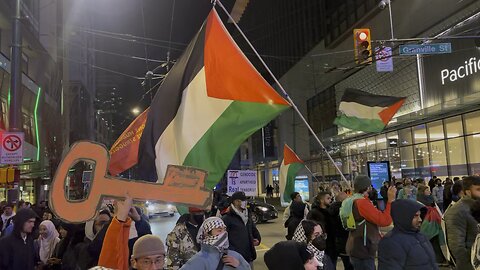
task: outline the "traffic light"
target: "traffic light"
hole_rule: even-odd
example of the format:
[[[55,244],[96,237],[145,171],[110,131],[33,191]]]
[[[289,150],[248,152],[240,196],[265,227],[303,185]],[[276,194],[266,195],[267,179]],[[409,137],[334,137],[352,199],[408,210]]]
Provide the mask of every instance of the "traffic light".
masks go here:
[[[355,63],[360,64],[366,63],[372,61],[372,53],[371,40],[370,29],[366,28],[364,29],[354,29],[353,35],[354,41]]]

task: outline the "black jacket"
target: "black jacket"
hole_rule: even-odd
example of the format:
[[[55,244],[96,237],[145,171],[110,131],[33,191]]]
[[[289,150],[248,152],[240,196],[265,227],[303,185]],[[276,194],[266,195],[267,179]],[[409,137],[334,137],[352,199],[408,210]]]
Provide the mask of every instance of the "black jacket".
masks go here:
[[[264,258],[265,263],[268,269],[273,270],[304,270],[304,262],[305,258],[309,257],[306,243],[302,243],[293,241],[284,241],[276,244],[269,250],[265,253]]]
[[[230,247],[229,249],[240,253],[247,262],[251,262],[255,260],[257,256],[253,243],[253,239],[257,239],[261,242],[261,236],[255,225],[249,216],[247,224],[244,223],[241,217],[236,214],[235,211],[230,209],[222,218],[227,228],[228,235]]]
[[[334,225],[334,216],[331,209],[325,209],[321,208],[318,204],[313,204],[312,208],[307,217],[307,219],[312,220],[316,222],[321,225],[324,232],[327,233],[326,248],[325,252],[331,257],[337,257],[337,254],[335,244],[336,239],[335,238],[336,233],[335,232],[336,229]]]
[[[35,259],[34,240],[32,234],[27,234],[26,240],[24,241],[21,236],[21,230],[29,219],[37,217],[34,211],[30,209],[21,209],[15,217],[15,224],[19,224],[21,226],[15,226],[13,233],[5,237],[0,240],[0,269],[5,270],[34,270],[36,262]]]
[[[412,221],[415,213],[425,206],[413,200],[405,199],[393,201],[392,206],[391,213],[395,228],[391,231],[380,241],[378,251],[378,269],[399,270],[438,270],[435,254],[432,246],[427,237],[412,227]]]
[[[284,225],[287,229],[287,234],[286,239],[288,240],[292,240],[295,231],[298,226],[303,218],[304,220],[305,207],[307,207],[305,203],[293,201],[290,205],[290,215]]]
[[[334,233],[335,241],[335,245],[337,253],[338,254],[346,254],[346,245],[348,238],[349,235],[349,231],[345,230],[343,227],[339,214],[342,203],[343,202],[336,202],[331,205],[331,208],[333,216],[333,226],[335,229]],[[331,235],[327,235],[327,241],[330,236]]]

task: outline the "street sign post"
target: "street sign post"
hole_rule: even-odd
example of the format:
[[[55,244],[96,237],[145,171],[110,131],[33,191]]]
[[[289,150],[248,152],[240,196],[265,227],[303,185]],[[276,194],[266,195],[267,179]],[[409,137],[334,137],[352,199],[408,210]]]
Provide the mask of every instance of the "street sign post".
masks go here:
[[[400,45],[399,47],[399,51],[400,55],[413,55],[422,54],[420,55],[427,54],[443,54],[450,53],[452,52],[451,43],[434,43],[430,44],[424,44],[420,45],[416,44]]]
[[[23,162],[23,154],[24,132],[3,132],[1,138],[1,143],[0,164],[19,164]]]
[[[391,72],[393,71],[393,67],[392,48],[390,47],[376,47],[375,50],[376,66],[377,72]]]

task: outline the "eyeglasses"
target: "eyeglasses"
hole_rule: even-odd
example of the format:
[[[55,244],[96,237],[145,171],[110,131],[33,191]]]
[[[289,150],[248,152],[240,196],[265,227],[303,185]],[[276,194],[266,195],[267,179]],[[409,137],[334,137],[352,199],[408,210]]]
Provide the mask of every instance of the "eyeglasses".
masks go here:
[[[162,256],[158,256],[158,257],[152,260],[147,258],[141,259],[137,261],[140,265],[144,267],[148,267],[152,265],[159,266],[164,264],[164,261],[165,257],[163,254]]]

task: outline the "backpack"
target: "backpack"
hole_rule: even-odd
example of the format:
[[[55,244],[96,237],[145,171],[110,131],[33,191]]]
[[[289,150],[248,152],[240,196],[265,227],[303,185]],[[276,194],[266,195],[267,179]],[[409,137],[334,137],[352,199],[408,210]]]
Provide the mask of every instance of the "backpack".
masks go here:
[[[342,205],[340,209],[340,213],[339,214],[342,225],[345,230],[351,231],[356,229],[358,225],[361,225],[366,220],[362,220],[362,221],[357,223],[355,220],[353,213],[353,205],[355,200],[364,198],[363,197],[363,195],[357,193],[350,197],[349,197],[342,202]]]

